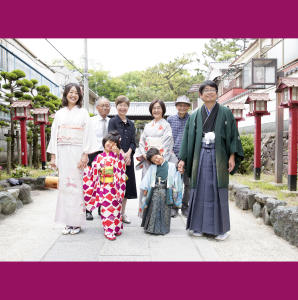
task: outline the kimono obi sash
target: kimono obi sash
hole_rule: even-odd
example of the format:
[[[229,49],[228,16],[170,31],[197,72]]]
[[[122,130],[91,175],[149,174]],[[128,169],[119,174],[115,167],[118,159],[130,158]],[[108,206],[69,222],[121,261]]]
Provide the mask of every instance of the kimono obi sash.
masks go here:
[[[157,148],[158,150],[162,149],[162,137],[147,137],[146,140],[147,145],[146,146],[148,147],[148,151],[151,148]]]
[[[114,180],[114,175],[113,168],[112,166],[106,167],[108,166],[101,168],[100,178],[100,182],[103,183],[112,183]]]
[[[57,143],[61,145],[62,144],[78,145],[82,145],[83,143],[84,132],[84,128],[79,126],[61,125],[58,128],[58,130]]]

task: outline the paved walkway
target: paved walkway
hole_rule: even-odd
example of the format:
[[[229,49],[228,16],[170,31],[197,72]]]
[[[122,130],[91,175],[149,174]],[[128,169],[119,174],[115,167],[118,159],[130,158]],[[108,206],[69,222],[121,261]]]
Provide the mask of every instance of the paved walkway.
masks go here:
[[[250,211],[243,211],[237,208],[233,202],[230,203],[231,227],[231,235],[226,241],[217,241],[211,238],[190,236],[185,229],[186,218],[179,216],[172,220],[170,233],[165,236],[154,236],[144,233],[140,225],[140,220],[137,216],[138,199],[128,200],[127,213],[132,221],[131,225],[125,225],[124,232],[116,241],[109,241],[104,238],[99,216],[93,211],[94,221],[86,221],[86,225],[80,234],[73,236],[64,236],[60,234],[63,226],[54,223],[57,190],[47,190],[45,191],[32,191],[34,202],[25,206],[13,215],[0,218],[0,261],[298,261],[298,249],[274,234],[272,227],[264,225],[261,219],[255,219]],[[140,174],[136,173],[139,179]]]

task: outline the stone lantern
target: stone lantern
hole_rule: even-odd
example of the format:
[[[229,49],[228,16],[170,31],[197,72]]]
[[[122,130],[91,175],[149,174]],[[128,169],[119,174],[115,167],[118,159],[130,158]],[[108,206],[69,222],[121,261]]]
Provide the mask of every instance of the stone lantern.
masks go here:
[[[34,124],[37,125],[44,124],[48,124],[49,114],[49,109],[47,108],[37,108],[33,110],[34,120]]]
[[[255,180],[259,180],[261,171],[261,117],[264,115],[268,115],[270,114],[267,109],[267,101],[271,101],[268,93],[250,93],[247,98],[245,104],[249,104],[249,112],[246,116],[254,116],[255,120],[255,126],[254,149],[254,176]]]
[[[297,146],[298,138],[297,140],[298,118],[298,78],[280,78],[277,85],[276,93],[281,93],[281,101],[280,106],[283,108],[289,108],[289,125],[288,160],[288,189],[291,191],[296,191],[297,187]]]
[[[230,103],[226,105],[228,106],[232,112],[234,117],[236,121],[237,129],[238,127],[238,122],[244,120],[243,116],[243,112],[245,108],[244,104],[242,103]]]
[[[47,108],[37,108],[33,110],[34,120],[34,124],[36,125],[40,125],[40,129],[41,149],[41,153],[42,169],[45,169],[46,161],[46,155],[45,136],[45,125],[47,125],[49,124],[48,120],[49,116],[49,109]]]
[[[20,121],[21,133],[21,157],[22,165],[27,166],[28,162],[27,157],[27,145],[26,124],[26,120],[30,119],[31,120],[32,118],[30,112],[31,107],[32,109],[32,104],[30,100],[21,100],[17,101],[14,101],[11,106],[13,110],[13,120],[18,120]]]

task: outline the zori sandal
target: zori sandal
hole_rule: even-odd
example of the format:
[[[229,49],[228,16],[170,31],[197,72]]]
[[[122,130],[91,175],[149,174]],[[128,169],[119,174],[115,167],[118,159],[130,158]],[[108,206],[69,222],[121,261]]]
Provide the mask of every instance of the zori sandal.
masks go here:
[[[116,239],[115,235],[112,233],[105,233],[105,237],[109,240],[111,240],[111,241]]]

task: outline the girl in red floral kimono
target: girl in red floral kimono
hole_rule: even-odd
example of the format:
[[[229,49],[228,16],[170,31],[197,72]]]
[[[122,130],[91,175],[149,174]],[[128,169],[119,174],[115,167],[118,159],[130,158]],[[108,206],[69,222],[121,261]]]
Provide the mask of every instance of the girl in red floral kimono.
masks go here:
[[[120,151],[120,135],[115,131],[110,133],[105,137],[103,139],[104,152],[98,155],[92,164],[92,167],[88,167],[84,174],[83,183],[85,205],[87,210],[91,211],[97,207],[100,207],[100,213],[105,237],[110,240],[115,240],[117,236],[121,235],[123,227],[121,211],[122,203],[125,194],[126,182],[126,176],[125,172],[126,168],[125,164],[124,157]]]

